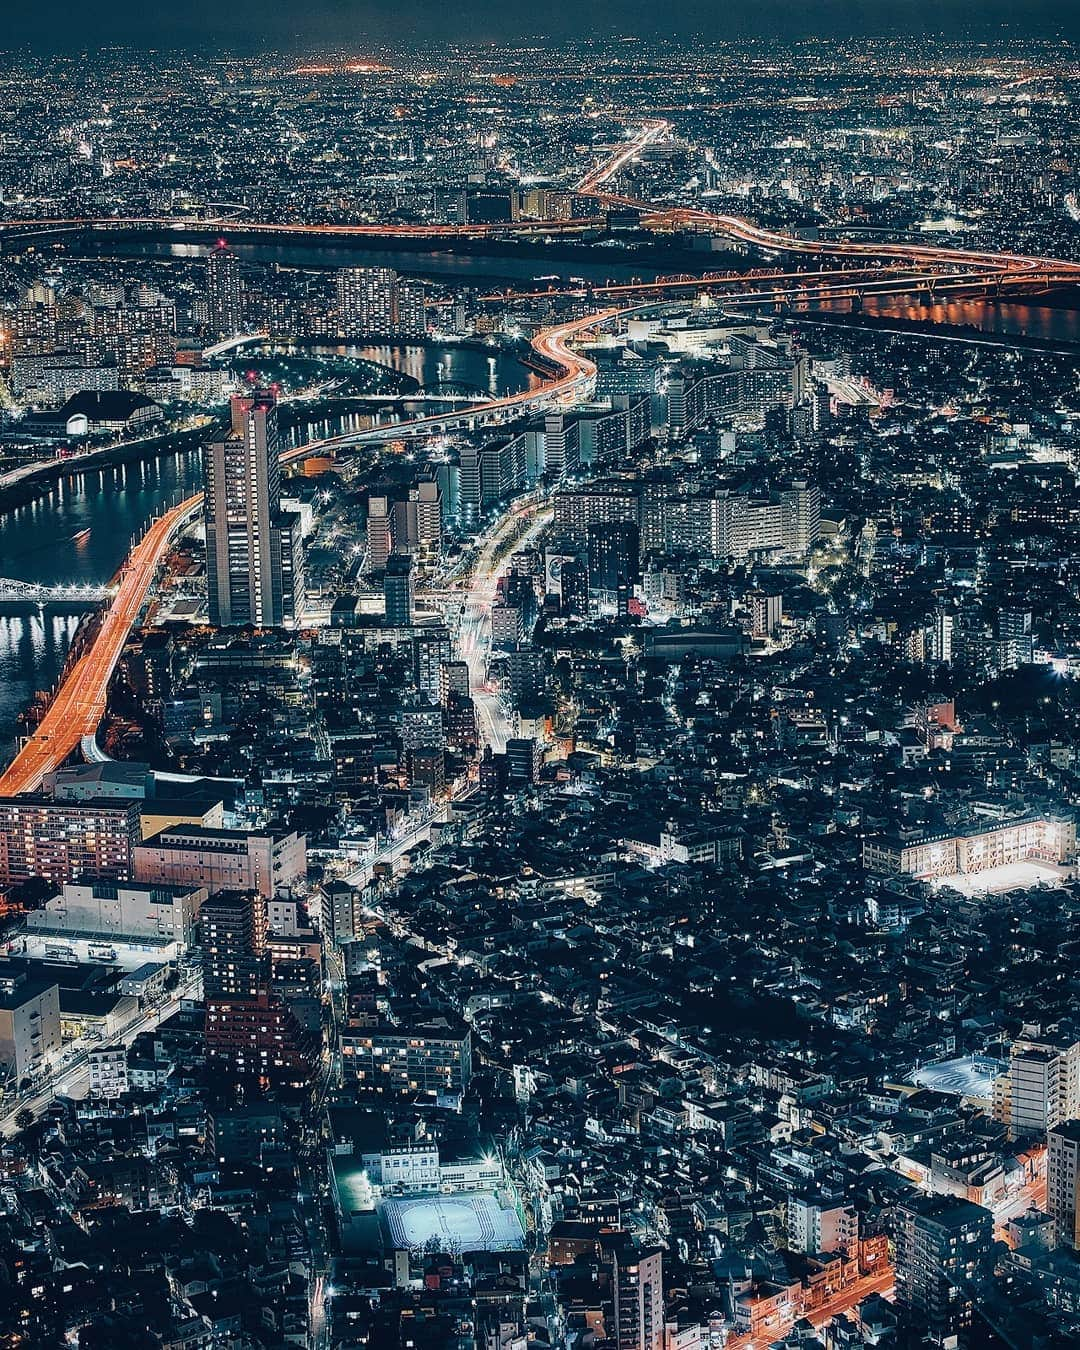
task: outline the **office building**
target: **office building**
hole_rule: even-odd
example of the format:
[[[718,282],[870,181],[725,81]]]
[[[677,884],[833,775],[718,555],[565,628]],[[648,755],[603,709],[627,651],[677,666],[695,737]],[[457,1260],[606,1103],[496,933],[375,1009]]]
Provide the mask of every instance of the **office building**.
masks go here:
[[[306,875],[306,838],[294,831],[281,833],[230,831],[187,826],[173,826],[141,842],[134,852],[134,875],[141,881],[171,883],[204,887],[212,894],[221,890],[257,892],[267,899],[287,890]]]
[[[968,1201],[944,1195],[917,1196],[899,1204],[896,1214],[895,1245],[896,1298],[938,1345],[971,1326],[973,1307],[969,1291],[989,1272],[994,1254],[993,1217],[990,1211]]]
[[[610,521],[591,524],[588,529],[588,579],[590,596],[600,605],[616,604],[620,596],[628,597],[639,573],[639,533],[637,525],[630,522]]]
[[[139,800],[118,801],[113,799],[58,802],[43,796],[27,795],[0,799],[0,881],[11,884],[36,876],[59,885],[87,876],[106,881],[123,881],[132,877],[133,851],[141,836]]]
[[[507,740],[505,749],[506,761],[507,783],[512,788],[521,788],[533,785],[539,781],[541,768],[543,763],[543,748],[535,739],[526,737],[512,737]]]
[[[281,510],[278,417],[274,394],[259,392],[232,398],[230,432],[224,439],[204,445],[204,497],[209,615],[212,626],[248,625],[273,626],[299,619],[304,605],[304,575],[300,517]]]

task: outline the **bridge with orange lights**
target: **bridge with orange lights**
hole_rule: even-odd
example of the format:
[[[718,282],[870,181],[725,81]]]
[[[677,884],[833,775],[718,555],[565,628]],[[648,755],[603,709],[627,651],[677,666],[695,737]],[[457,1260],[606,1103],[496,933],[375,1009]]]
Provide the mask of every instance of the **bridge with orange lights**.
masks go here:
[[[129,554],[114,596],[102,615],[94,641],[67,673],[41,721],[0,778],[0,797],[39,790],[45,777],[65,762],[86,736],[94,736],[105,713],[109,684],[128,638],[141,617],[169,553],[181,533],[195,519],[202,505],[201,494],[191,496],[154,521]],[[537,355],[560,371],[557,377],[538,389],[528,390],[459,412],[423,418],[365,435],[367,439],[380,439],[382,433],[420,430],[423,435],[482,416],[496,419],[509,413],[565,401],[572,402],[589,392],[596,366],[568,344],[620,313],[613,308],[539,333],[532,344]],[[324,449],[365,439],[364,433],[309,443],[282,453],[281,460],[285,464]]]
[[[855,260],[863,265],[851,272],[777,273],[764,277],[729,276],[703,284],[732,285],[728,301],[749,305],[829,299],[872,293],[959,292],[978,286],[1037,285],[1080,279],[1080,264],[1035,256],[913,244],[809,240],[756,226],[741,218],[692,209],[662,206],[602,192],[603,185],[668,130],[668,123],[653,120],[578,183],[579,193],[593,194],[602,205],[630,205],[642,210],[644,224],[655,229],[703,228],[769,252]],[[65,761],[85,737],[94,735],[105,711],[109,683],[131,631],[141,617],[170,549],[201,507],[201,496],[193,496],[153,522],[127,558],[116,593],[102,616],[95,640],[69,671],[38,727],[0,778],[0,796],[39,790],[45,776]],[[335,446],[414,435],[434,435],[451,427],[499,420],[515,412],[574,403],[592,392],[596,366],[571,346],[591,331],[643,309],[658,283],[642,283],[640,287],[605,288],[610,299],[632,299],[630,305],[609,307],[541,332],[531,343],[539,360],[556,375],[542,387],[456,411],[315,442],[286,452],[284,462]],[[243,225],[244,232],[278,232],[319,238],[335,234],[459,238],[482,237],[511,230],[551,232],[554,227],[580,227],[580,222],[520,222],[510,226]],[[0,224],[0,235],[34,227],[116,229],[132,226],[189,228],[193,223],[161,220],[108,220],[9,222]],[[680,279],[670,284],[683,289],[704,283]]]

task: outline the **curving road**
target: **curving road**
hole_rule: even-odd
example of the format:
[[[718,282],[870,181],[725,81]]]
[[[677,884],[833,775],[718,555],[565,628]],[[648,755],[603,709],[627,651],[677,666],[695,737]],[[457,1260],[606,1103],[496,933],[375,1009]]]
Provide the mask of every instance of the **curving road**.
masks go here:
[[[153,522],[128,557],[116,595],[104,613],[96,640],[68,673],[34,734],[26,741],[0,779],[0,797],[38,791],[46,775],[58,768],[85,738],[95,733],[104,714],[109,683],[128,637],[138,621],[165,558],[181,531],[201,508],[202,496],[198,493]],[[391,428],[396,434],[421,428],[423,432],[505,412],[550,404],[552,400],[573,402],[590,390],[596,372],[594,363],[570,349],[569,341],[619,313],[608,310],[539,333],[531,344],[537,353],[561,368],[563,373],[546,385],[451,414],[423,418]],[[332,446],[379,438],[381,433],[361,433],[315,442],[282,453],[284,464]]]
[[[754,289],[727,297],[730,302],[750,304],[871,292],[908,291],[921,283],[912,270],[924,269],[921,285],[932,281],[936,290],[958,290],[1004,278],[1079,279],[1080,264],[1036,256],[924,245],[807,240],[756,226],[740,218],[654,204],[607,194],[597,190],[650,143],[668,131],[668,122],[646,122],[639,134],[581,180],[577,189],[610,204],[628,204],[653,213],[652,220],[666,228],[690,224],[705,225],[759,248],[784,252],[862,258],[871,266],[887,258],[904,264],[908,270],[859,281],[821,279],[814,285],[777,286],[763,291]],[[0,779],[0,796],[38,790],[45,775],[62,764],[85,736],[94,734],[104,712],[108,685],[124,645],[147,600],[158,571],[180,530],[198,509],[202,498],[193,496],[155,522],[131,552],[118,592],[104,616],[97,640],[64,680],[41,724]],[[533,341],[534,351],[562,373],[541,388],[474,406],[466,411],[420,418],[371,431],[328,438],[284,453],[283,462],[336,446],[428,434],[481,419],[499,420],[507,412],[575,402],[592,390],[595,364],[572,350],[570,343],[590,330],[645,306],[612,308],[542,331]],[[332,232],[388,233],[383,226],[326,227],[289,225],[285,231],[316,234]],[[462,226],[443,231],[459,235],[495,228]],[[426,232],[432,227],[409,227],[415,232]]]
[[[508,738],[515,734],[512,720],[507,717],[501,697],[491,686],[488,676],[492,647],[492,607],[495,603],[499,581],[509,564],[508,547],[526,548],[551,521],[554,512],[540,501],[517,507],[504,515],[487,534],[473,566],[457,631],[457,656],[468,665],[470,690],[474,702],[481,742],[497,753],[503,753]]]

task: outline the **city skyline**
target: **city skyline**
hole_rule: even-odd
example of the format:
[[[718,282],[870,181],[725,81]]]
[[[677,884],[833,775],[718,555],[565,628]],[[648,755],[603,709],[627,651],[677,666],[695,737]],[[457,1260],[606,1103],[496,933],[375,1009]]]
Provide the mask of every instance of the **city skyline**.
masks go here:
[[[407,42],[408,7],[383,16],[395,39],[327,40],[368,11],[315,5],[291,49],[240,9],[132,19],[124,47],[8,53],[0,72],[0,898],[0,1344],[59,1350],[1072,1350],[1080,1337],[1080,61],[1068,41],[1036,32],[862,35],[879,6],[800,11],[813,37],[762,35],[789,7],[725,16],[724,40],[645,36],[669,16],[615,4],[583,41],[570,8],[536,15],[469,7]],[[230,52],[230,22],[260,45]]]

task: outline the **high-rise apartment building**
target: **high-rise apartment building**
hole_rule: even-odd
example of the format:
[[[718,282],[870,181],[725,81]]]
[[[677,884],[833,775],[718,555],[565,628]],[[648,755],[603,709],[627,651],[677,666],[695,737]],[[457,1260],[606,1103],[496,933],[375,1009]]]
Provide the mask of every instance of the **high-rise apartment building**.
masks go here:
[[[620,1233],[602,1241],[603,1256],[611,1265],[613,1329],[612,1343],[616,1350],[661,1350],[665,1343],[665,1330],[663,1292],[663,1256],[660,1248],[640,1249],[626,1233]]]
[[[199,919],[204,995],[208,999],[256,998],[266,977],[266,900],[257,893],[221,891],[203,904]]]
[[[1067,1033],[1062,1035],[1024,1036],[1013,1043],[1007,1072],[999,1077],[994,1086],[994,1115],[1008,1127],[1012,1139],[1045,1138],[1048,1132],[1064,1122],[1080,1117],[1080,1041]]]
[[[215,334],[229,336],[241,332],[243,327],[243,296],[239,258],[222,243],[210,251],[207,260],[207,303],[210,328]]]
[[[404,338],[416,338],[425,337],[427,330],[426,305],[426,295],[423,283],[417,280],[402,280],[397,281],[395,291],[395,333]]]
[[[712,555],[718,557],[732,557],[740,561],[755,552],[777,552],[804,557],[820,536],[820,491],[816,484],[801,480],[782,490],[758,499],[747,494],[722,492],[713,498]]]
[[[384,267],[354,267],[342,269],[337,275],[337,306],[340,332],[344,336],[376,336],[389,337],[396,334],[396,310],[397,275],[393,269]]]
[[[410,508],[415,517],[415,550],[422,563],[430,565],[438,560],[442,547],[442,495],[437,479],[423,479],[410,490]]]
[[[994,1245],[992,1212],[969,1201],[941,1195],[927,1195],[904,1201],[897,1209],[895,1237],[896,1294],[898,1303],[910,1311],[938,1345],[964,1331],[971,1324],[973,1308],[970,1291],[992,1264]]]
[[[592,524],[602,522],[627,521],[639,524],[641,517],[641,490],[636,484],[613,480],[598,480],[579,487],[561,490],[555,494],[555,527],[558,534],[583,538]]]
[[[245,625],[272,626],[300,618],[305,596],[302,536],[299,515],[281,511],[278,419],[276,401],[272,393],[262,391],[232,398],[230,432],[224,439],[204,445],[204,508],[206,527],[209,616],[213,626]]]
[[[343,1070],[347,1079],[354,1081],[358,1091],[385,1097],[403,1097],[460,1098],[468,1088],[472,1071],[471,1033],[467,1025],[439,1017],[428,1022],[415,1022],[406,1026],[348,1027],[342,1030],[341,1045]]]
[[[381,570],[386,567],[387,562],[394,548],[394,513],[390,502],[385,496],[371,496],[368,503],[367,531],[368,565],[371,570]]]
[[[134,849],[141,839],[140,802],[136,800],[95,799],[59,802],[45,796],[27,795],[0,799],[0,882],[12,884],[37,876],[59,885],[89,876],[101,881],[124,881],[132,876]]]
[[[1048,1131],[1047,1178],[1047,1211],[1056,1221],[1058,1242],[1080,1248],[1080,1120],[1074,1119],[1059,1123]]]
[[[543,474],[550,482],[558,482],[578,469],[580,458],[580,444],[578,422],[560,412],[545,415],[543,431],[544,440],[543,463]]]
[[[787,1245],[790,1250],[815,1255],[840,1251],[848,1252],[856,1248],[859,1235],[858,1211],[841,1200],[828,1198],[819,1194],[790,1194],[787,1199],[786,1215]]]
[[[204,905],[200,915],[207,1063],[213,1092],[238,1083],[257,1093],[268,1088],[304,1090],[309,1084],[317,1061],[318,1039],[300,1024],[272,982],[267,934],[266,898],[254,892],[219,892]]]
[[[442,702],[444,695],[445,668],[451,661],[453,646],[450,631],[444,624],[434,624],[416,628],[414,639],[414,663],[416,688],[433,702]],[[466,664],[466,694],[468,693]]]

